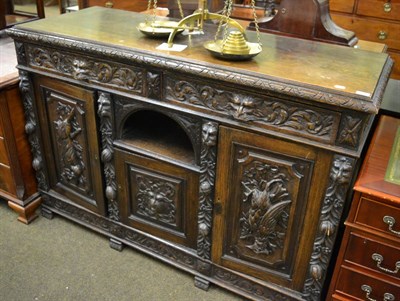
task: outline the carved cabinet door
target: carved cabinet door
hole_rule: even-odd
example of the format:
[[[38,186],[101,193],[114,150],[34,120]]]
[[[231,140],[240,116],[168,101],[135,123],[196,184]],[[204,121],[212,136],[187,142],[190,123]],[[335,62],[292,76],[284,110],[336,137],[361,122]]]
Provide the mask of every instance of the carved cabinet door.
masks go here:
[[[311,147],[283,140],[221,127],[219,134],[217,169],[217,178],[214,211],[212,261],[228,268],[248,274],[260,279],[298,290],[303,287],[312,251],[313,242],[318,226],[318,218],[329,175],[330,153],[323,151],[318,151]]]
[[[115,153],[117,183],[119,183],[119,192],[121,211],[121,218],[124,224],[167,240],[195,249],[196,245],[197,224],[198,190],[199,176],[197,172],[179,165],[172,164],[134,153],[117,149]]]
[[[99,148],[96,124],[95,97],[94,92],[53,79],[38,77],[35,81],[39,119],[42,130],[42,139],[46,160],[49,188],[78,204],[97,213],[104,214],[105,210],[104,197],[102,185],[102,178],[101,165],[99,161]]]

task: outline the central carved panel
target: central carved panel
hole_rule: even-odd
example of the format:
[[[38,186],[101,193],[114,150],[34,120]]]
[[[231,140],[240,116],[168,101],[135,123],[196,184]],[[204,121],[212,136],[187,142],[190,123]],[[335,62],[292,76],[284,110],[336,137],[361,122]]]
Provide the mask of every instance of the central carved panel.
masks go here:
[[[181,222],[180,217],[181,215],[179,203],[181,200],[182,189],[181,188],[181,181],[166,176],[130,166],[129,169],[129,174],[131,190],[131,211],[130,213],[132,217],[136,217],[174,228],[178,230],[181,226]]]
[[[163,222],[174,225],[176,224],[176,186],[166,181],[140,175],[136,175],[136,180],[138,187],[138,191],[136,195],[137,202],[138,214]]]

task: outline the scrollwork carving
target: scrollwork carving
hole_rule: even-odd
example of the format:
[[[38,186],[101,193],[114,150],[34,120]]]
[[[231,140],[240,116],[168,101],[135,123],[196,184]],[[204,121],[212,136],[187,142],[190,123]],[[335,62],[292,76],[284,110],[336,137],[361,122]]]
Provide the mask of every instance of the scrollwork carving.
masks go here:
[[[286,185],[289,176],[281,168],[257,161],[254,161],[244,170],[242,183],[243,189],[243,207],[242,215],[240,219],[240,235],[239,239],[243,241],[246,247],[257,254],[262,254],[271,255],[275,250],[283,248],[283,240],[286,234],[288,219],[288,210],[292,201]]]
[[[25,126],[25,131],[28,136],[28,140],[30,144],[33,157],[32,165],[34,170],[36,171],[36,178],[38,183],[38,187],[42,190],[47,191],[49,188],[46,176],[44,170],[44,164],[41,146],[38,136],[37,130],[38,126],[37,120],[33,103],[33,96],[32,94],[33,88],[27,72],[23,71],[20,71],[20,82],[19,87],[20,89],[24,107],[24,111],[26,123]]]
[[[205,122],[202,127],[202,137],[200,179],[199,202],[198,225],[197,252],[199,256],[206,259],[210,259],[211,255],[211,239],[212,217],[215,178],[216,156],[216,147],[218,132],[218,124],[213,122]]]
[[[213,269],[213,273],[216,279],[222,281],[240,289],[252,295],[257,300],[274,300],[285,301],[294,300],[294,298],[291,298],[284,294],[264,286],[262,286],[249,280],[243,278],[226,270],[216,267],[216,265]]]
[[[319,228],[314,242],[314,246],[309,265],[309,270],[303,290],[303,294],[306,300],[316,301],[320,300],[321,291],[328,264],[331,256],[331,252],[334,245],[337,230],[348,190],[350,186],[352,176],[355,163],[354,159],[343,156],[335,155],[333,159],[330,174],[329,185],[326,191],[325,197],[322,205],[319,223]]]
[[[291,128],[297,131],[316,136],[328,136],[332,133],[333,116],[315,111],[309,108],[287,104],[283,101],[276,99],[266,100],[250,95],[246,95],[242,93],[234,93],[215,88],[209,85],[192,84],[186,81],[174,81],[170,79],[167,83],[167,99],[172,100],[176,100],[202,106],[225,113],[238,120],[245,121],[257,121],[267,123],[275,126]]]
[[[101,160],[104,165],[104,172],[106,185],[106,189],[105,194],[107,198],[108,202],[108,214],[111,219],[117,221],[119,220],[119,208],[117,198],[117,188],[114,161],[113,132],[112,123],[111,96],[107,93],[100,93],[98,100],[98,110],[97,112],[100,119],[100,129],[102,145]]]
[[[55,50],[46,49],[38,47],[29,47],[29,64],[33,66],[51,70],[70,76],[76,80],[92,82],[120,88],[142,94],[143,90],[143,72],[135,69],[116,64],[97,61],[91,59],[69,54],[63,54]]]

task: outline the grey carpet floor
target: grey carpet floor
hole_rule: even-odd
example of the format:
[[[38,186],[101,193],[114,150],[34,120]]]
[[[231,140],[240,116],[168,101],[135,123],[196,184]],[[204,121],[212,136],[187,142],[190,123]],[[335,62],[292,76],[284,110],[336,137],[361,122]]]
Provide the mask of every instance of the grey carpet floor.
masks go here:
[[[56,215],[52,221],[41,216],[28,226],[16,221],[17,216],[0,198],[0,301],[21,301],[36,300],[49,301],[112,300],[116,301],[133,300],[189,300],[226,301],[243,300],[229,292],[215,286],[211,286],[208,292],[195,288],[193,282],[193,276],[161,262],[128,247],[121,252],[111,249],[107,238]]]

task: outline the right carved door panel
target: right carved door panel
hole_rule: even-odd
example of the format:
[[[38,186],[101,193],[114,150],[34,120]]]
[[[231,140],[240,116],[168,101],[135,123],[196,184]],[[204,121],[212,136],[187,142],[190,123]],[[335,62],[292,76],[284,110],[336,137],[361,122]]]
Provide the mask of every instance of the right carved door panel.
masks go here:
[[[219,136],[217,177],[213,239],[213,261],[231,269],[244,272],[258,278],[292,288],[302,287],[312,248],[312,238],[316,232],[317,219],[326,182],[330,156],[327,152],[318,152],[313,148],[258,135],[221,127]]]

